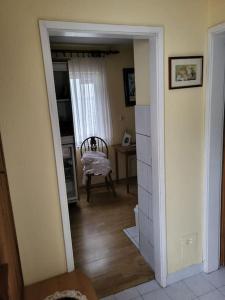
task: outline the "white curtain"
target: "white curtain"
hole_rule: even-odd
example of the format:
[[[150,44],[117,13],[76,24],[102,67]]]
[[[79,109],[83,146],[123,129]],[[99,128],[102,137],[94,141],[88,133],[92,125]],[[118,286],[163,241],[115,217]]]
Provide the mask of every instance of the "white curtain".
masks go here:
[[[110,144],[112,139],[112,126],[109,100],[107,86],[104,58],[84,57],[75,57],[69,61],[69,72],[71,92],[71,96],[74,119],[74,129],[76,144],[79,147],[83,140],[90,136],[98,136],[104,139]]]

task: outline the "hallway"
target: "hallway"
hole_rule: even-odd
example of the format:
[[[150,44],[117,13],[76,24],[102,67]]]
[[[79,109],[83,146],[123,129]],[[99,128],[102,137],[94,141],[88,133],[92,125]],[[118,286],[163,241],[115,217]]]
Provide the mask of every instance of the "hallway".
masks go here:
[[[91,204],[86,203],[86,193],[82,194],[80,202],[80,208],[74,205],[70,207],[70,213],[72,237],[74,249],[75,265],[85,273],[90,278],[99,297],[103,297],[120,291],[150,280],[154,278],[154,274],[132,242],[127,237],[122,230],[131,227],[135,225],[134,208],[137,203],[136,186],[132,185],[131,190],[131,194],[126,194],[126,187],[123,183],[116,186],[117,196],[116,198],[104,188],[95,190],[91,196]]]

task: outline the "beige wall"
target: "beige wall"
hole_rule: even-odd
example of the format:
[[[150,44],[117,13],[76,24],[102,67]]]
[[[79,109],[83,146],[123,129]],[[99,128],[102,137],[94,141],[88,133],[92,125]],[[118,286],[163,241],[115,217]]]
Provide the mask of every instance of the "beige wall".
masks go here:
[[[223,0],[208,0],[208,26],[213,26],[223,22],[225,22],[225,1]]]
[[[149,69],[150,71],[149,50],[149,41],[147,40],[134,40],[134,55],[135,75],[136,97],[136,103],[139,105],[149,105],[150,103],[149,82],[150,78]]]
[[[133,140],[135,140],[135,129],[134,110],[134,106],[130,107],[125,106],[124,86],[123,77],[123,68],[134,67],[134,59],[133,46],[121,46],[116,48],[121,52],[119,54],[106,57],[106,64],[107,80],[109,95],[111,111],[112,122],[113,128],[113,144],[120,144],[125,130],[127,130],[132,136]]]
[[[84,22],[141,25],[162,25],[165,30],[165,142],[166,158],[166,200],[168,255],[168,272],[174,272],[185,266],[186,262],[180,260],[180,240],[184,234],[197,233],[199,242],[195,256],[190,263],[202,262],[201,243],[201,231],[202,209],[201,205],[202,191],[203,125],[203,103],[202,88],[183,89],[176,91],[168,91],[168,56],[175,55],[194,55],[203,53],[206,27],[207,7],[205,0],[157,0],[141,0],[108,1],[100,0],[76,0],[72,1],[60,0],[41,0],[37,1],[23,0],[19,1],[11,0],[2,0],[1,5],[0,19],[1,25],[1,50],[0,61],[1,65],[0,74],[1,81],[0,124],[15,218],[24,277],[26,284],[66,271],[65,255],[64,250],[57,183],[51,130],[38,24],[38,19],[59,20],[66,20]]]

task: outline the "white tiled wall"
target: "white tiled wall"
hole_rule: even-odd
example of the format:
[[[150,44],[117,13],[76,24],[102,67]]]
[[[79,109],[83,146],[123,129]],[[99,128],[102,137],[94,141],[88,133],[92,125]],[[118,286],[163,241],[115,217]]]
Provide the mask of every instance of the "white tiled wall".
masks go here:
[[[136,133],[139,133],[147,136],[151,136],[150,127],[151,120],[150,117],[150,106],[148,105],[136,105],[135,110],[135,121]]]
[[[140,186],[138,186],[138,199],[139,209],[145,214],[152,220],[153,220],[152,200],[152,195],[153,194],[149,193]]]
[[[154,271],[154,247],[149,243],[145,237],[140,235],[139,240],[139,248],[142,254],[146,261],[151,267]]]
[[[137,159],[142,161],[149,165],[151,165],[152,164],[151,159],[152,161],[151,144],[151,139],[149,136],[143,135],[137,133],[136,136],[136,143],[139,145],[141,145],[141,147],[139,147],[139,151],[137,153]]]
[[[148,165],[142,161],[141,160],[137,160],[137,169],[138,181],[138,185],[140,186],[147,191],[147,192],[152,193],[152,167],[149,165]],[[138,150],[137,151],[138,153]]]
[[[143,236],[148,242],[150,244],[153,246],[153,221],[151,220],[141,211],[142,217],[139,221],[139,224],[141,232],[142,233],[141,236]]]
[[[145,259],[151,266],[154,270],[154,248],[153,225],[152,196],[152,154],[151,147],[150,106],[136,106],[135,112],[136,124],[136,133],[137,155],[137,163],[138,185],[138,195],[139,217],[140,246],[140,250]]]

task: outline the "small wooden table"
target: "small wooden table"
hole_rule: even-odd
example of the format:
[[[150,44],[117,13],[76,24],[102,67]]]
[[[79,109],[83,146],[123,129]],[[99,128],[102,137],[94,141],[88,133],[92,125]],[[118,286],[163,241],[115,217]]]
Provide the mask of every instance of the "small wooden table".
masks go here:
[[[117,182],[119,181],[119,177],[118,160],[118,153],[125,155],[125,165],[126,169],[127,193],[129,193],[129,157],[135,155],[136,155],[136,144],[134,144],[127,146],[115,145],[113,146],[114,148],[115,154],[115,158],[116,174],[116,178]]]
[[[98,299],[93,287],[92,286],[91,282],[88,277],[84,275],[81,271],[77,270],[70,273],[63,274],[50,279],[45,280],[41,282],[33,284],[29,286],[25,287],[25,300],[42,300],[48,296],[58,291],[69,290],[78,290],[87,297],[88,300],[96,300]]]

